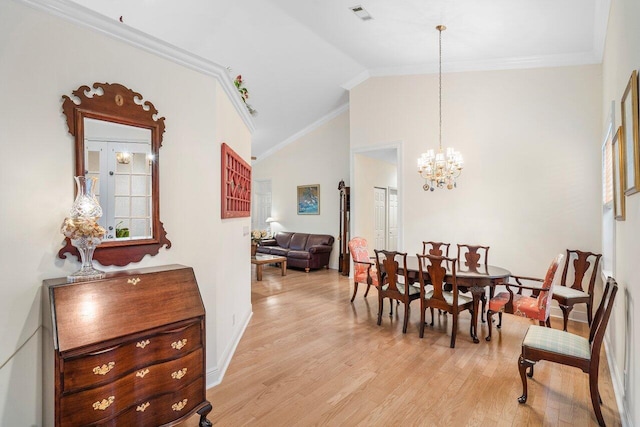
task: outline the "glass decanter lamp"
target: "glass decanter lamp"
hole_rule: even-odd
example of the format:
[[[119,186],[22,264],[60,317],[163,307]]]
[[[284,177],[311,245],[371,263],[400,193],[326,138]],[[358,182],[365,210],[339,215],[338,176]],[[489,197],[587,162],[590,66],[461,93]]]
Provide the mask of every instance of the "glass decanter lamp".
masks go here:
[[[98,178],[92,177],[76,176],[75,180],[77,189],[76,197],[73,203],[68,217],[64,220],[61,231],[78,250],[82,264],[80,270],[66,277],[68,283],[97,279],[105,277],[105,272],[94,268],[92,262],[94,250],[101,242],[106,230],[98,224],[98,220],[102,215],[102,210],[95,195],[95,190]]]

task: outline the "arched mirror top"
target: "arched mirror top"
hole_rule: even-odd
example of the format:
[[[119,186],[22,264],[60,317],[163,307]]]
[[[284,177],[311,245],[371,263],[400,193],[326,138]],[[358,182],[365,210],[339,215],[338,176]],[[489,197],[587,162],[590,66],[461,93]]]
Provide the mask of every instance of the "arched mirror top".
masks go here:
[[[97,176],[99,186],[97,193],[104,213],[99,222],[107,231],[104,241],[94,252],[94,259],[104,265],[122,266],[139,261],[146,255],[156,255],[162,246],[171,247],[159,215],[159,153],[165,128],[164,117],[158,117],[158,112],[152,103],[143,99],[142,95],[120,84],[94,83],[92,87],[84,85],[72,92],[72,97],[63,95],[63,112],[66,117],[69,133],[75,138],[75,176]],[[59,257],[64,258],[66,252],[80,257],[76,249],[67,238],[66,245],[59,252]]]

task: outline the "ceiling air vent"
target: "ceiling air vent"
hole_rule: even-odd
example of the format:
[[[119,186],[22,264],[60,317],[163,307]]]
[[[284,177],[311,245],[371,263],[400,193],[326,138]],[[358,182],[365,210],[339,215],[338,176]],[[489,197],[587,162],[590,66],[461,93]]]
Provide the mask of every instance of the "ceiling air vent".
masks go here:
[[[358,6],[353,6],[349,8],[357,17],[364,21],[370,20],[373,19],[369,12],[364,9],[361,5],[356,5]]]

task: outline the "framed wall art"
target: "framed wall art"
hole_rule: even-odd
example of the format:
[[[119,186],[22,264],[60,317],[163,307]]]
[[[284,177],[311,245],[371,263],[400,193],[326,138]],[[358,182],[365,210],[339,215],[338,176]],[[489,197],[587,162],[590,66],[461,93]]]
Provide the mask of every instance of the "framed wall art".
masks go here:
[[[622,125],[622,139],[621,144],[624,150],[625,172],[625,181],[623,182],[624,194],[630,195],[640,191],[640,157],[639,134],[638,122],[639,118],[638,105],[638,73],[634,69],[627,85],[621,101]]]
[[[319,185],[305,185],[297,187],[297,213],[300,215],[320,215],[320,186]]]
[[[221,218],[249,217],[251,212],[251,166],[246,162],[232,149],[226,143],[222,143],[221,148]]]
[[[625,219],[625,199],[622,185],[625,180],[625,173],[624,169],[625,165],[624,156],[624,148],[621,144],[620,136],[622,132],[622,127],[619,127],[612,141],[612,164],[614,199],[614,218],[621,221]]]

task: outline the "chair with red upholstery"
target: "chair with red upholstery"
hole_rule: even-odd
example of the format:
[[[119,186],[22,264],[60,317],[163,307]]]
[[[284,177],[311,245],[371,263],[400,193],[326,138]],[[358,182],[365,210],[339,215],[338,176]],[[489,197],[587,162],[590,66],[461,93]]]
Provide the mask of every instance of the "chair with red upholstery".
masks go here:
[[[367,297],[371,285],[378,287],[378,280],[376,267],[369,255],[366,239],[359,237],[354,237],[348,242],[349,251],[353,260],[354,268],[353,273],[354,289],[351,301],[352,303],[356,296],[358,289],[358,284],[362,283],[367,285],[364,297]]]
[[[563,255],[559,254],[552,262],[548,269],[544,280],[536,278],[517,276],[511,276],[518,284],[506,283],[507,292],[501,292],[489,300],[488,319],[488,325],[489,333],[485,340],[490,341],[492,334],[492,316],[495,312],[499,314],[499,323],[496,327],[501,328],[503,312],[531,319],[538,320],[541,326],[550,326],[549,319],[554,282],[555,275]],[[541,282],[543,286],[528,286],[521,283],[525,280],[531,282]],[[525,289],[530,290],[534,295],[528,296],[521,293]],[[518,293],[514,293],[513,288],[518,288]]]

